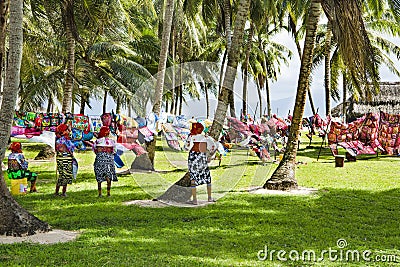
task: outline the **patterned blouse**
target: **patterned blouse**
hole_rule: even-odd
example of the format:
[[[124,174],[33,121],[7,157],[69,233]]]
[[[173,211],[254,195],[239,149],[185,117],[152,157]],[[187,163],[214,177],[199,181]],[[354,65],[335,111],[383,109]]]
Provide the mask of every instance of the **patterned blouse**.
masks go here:
[[[115,141],[107,137],[103,137],[96,140],[93,146],[93,151],[96,153],[100,152],[104,152],[112,154],[115,154],[116,152],[116,145]]]
[[[21,170],[19,169],[27,170],[28,168],[28,163],[25,159],[24,155],[21,153],[10,153],[8,157],[8,169],[12,171]]]
[[[207,143],[207,150],[208,150],[213,153],[217,148],[216,144],[213,138],[209,136],[206,136],[202,134],[198,134],[196,135],[189,135],[189,136],[185,144],[185,148],[189,150],[192,148],[195,142],[203,142]]]
[[[73,142],[65,137],[63,136],[61,137],[56,139],[55,146],[55,150],[58,152],[62,153],[66,153],[73,154],[75,148]]]

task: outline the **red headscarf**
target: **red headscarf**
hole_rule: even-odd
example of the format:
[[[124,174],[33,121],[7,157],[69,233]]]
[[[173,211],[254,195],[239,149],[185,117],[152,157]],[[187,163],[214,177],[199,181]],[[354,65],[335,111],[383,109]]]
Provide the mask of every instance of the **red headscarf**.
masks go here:
[[[102,126],[100,129],[98,136],[98,138],[107,137],[110,133],[110,131],[109,127],[106,126]]]
[[[20,142],[12,142],[9,148],[13,153],[22,153],[21,147],[22,147]]]
[[[56,130],[56,134],[60,136],[66,136],[66,138],[69,134],[69,130],[68,132],[69,129],[67,124],[59,124],[61,125],[57,126]]]
[[[204,127],[201,123],[197,122],[195,123],[193,123],[192,126],[190,133],[192,135],[194,135],[201,134],[204,129]]]

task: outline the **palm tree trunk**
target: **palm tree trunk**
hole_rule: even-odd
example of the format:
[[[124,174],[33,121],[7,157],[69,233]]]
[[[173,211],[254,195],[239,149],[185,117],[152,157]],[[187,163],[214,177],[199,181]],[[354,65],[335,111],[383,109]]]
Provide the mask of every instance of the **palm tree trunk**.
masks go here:
[[[267,101],[267,113],[268,117],[271,117],[271,113],[272,113],[271,109],[270,92],[269,82],[267,77],[266,76],[265,85]]]
[[[127,101],[127,105],[128,117],[131,118],[132,116],[132,112],[131,101],[129,98]]]
[[[229,55],[231,47],[232,47],[232,40],[231,19],[231,5],[230,0],[224,0],[224,4],[225,24],[225,29],[226,37],[227,49],[228,55]],[[233,89],[229,92],[228,97],[230,112],[230,116],[232,117],[236,117],[235,111],[234,94]]]
[[[23,37],[23,29],[22,25],[23,19],[23,0],[12,0],[10,3],[10,19],[9,52],[6,79],[5,77],[4,92],[5,92],[0,111],[0,145],[1,149],[0,156],[1,161],[4,157],[6,148],[11,128],[11,123],[13,119],[20,79],[20,73],[22,57]],[[0,235],[11,235],[16,236],[27,235],[31,235],[37,232],[45,232],[50,230],[49,225],[31,214],[17,203],[10,194],[5,183],[3,171],[0,174],[0,228]]]
[[[214,118],[213,124],[210,130],[210,136],[217,140],[218,140],[226,116],[229,100],[229,95],[233,90],[234,83],[239,59],[239,50],[241,46],[243,41],[244,29],[245,23],[248,15],[250,4],[250,0],[240,0],[236,17],[234,32],[232,40],[232,46],[228,53],[228,68],[226,69],[225,76],[222,89],[218,97],[218,103],[216,112]]]
[[[120,97],[117,97],[116,102],[116,114],[120,114],[121,108],[121,101]]]
[[[9,49],[6,77],[4,85],[4,95],[1,103],[0,116],[0,159],[2,160],[4,157],[11,130],[11,123],[14,116],[17,97],[19,89],[21,64],[22,58],[23,37],[22,28],[22,18],[23,14],[22,7],[22,0],[16,0],[15,2],[11,0],[10,7],[10,26]]]
[[[167,0],[166,3],[164,15],[163,30],[160,57],[158,68],[157,82],[156,86],[154,103],[152,111],[159,116],[161,109],[161,105],[165,75],[166,65],[168,56],[170,36],[172,24],[173,15],[174,11],[174,0]]]
[[[103,103],[102,108],[103,114],[107,112],[106,106],[107,108],[107,102],[108,92],[106,89],[104,92]]]
[[[80,110],[80,114],[84,114],[85,110],[86,102],[87,104],[88,93],[84,92],[81,92],[81,97]]]
[[[3,78],[3,71],[5,67],[6,57],[5,59],[6,52],[5,48],[6,38],[7,20],[7,16],[9,4],[9,0],[0,0],[0,84],[2,84]]]
[[[325,114],[326,116],[330,116],[331,112],[330,111],[330,100],[331,96],[330,91],[330,81],[331,83],[330,76],[330,72],[331,70],[330,65],[331,49],[332,29],[331,31],[332,26],[330,22],[328,20],[327,28],[325,45],[324,56],[325,65],[324,68],[325,73],[324,74],[325,97]]]
[[[231,21],[231,5],[230,0],[224,0],[224,9],[225,21],[224,19],[225,26],[226,40],[228,54],[232,44],[232,40]]]
[[[310,106],[313,114],[316,114],[317,112],[314,105],[312,96],[310,86],[309,84],[307,90],[307,95],[309,100]]]
[[[230,110],[230,116],[236,118],[235,106],[234,99],[234,88],[231,89],[233,90],[230,90],[228,98]]]
[[[155,95],[153,109],[152,111],[159,117],[161,110],[161,104],[163,92],[164,83],[166,67],[167,60],[168,54],[171,29],[173,17],[175,0],[167,0],[166,3],[164,14],[163,28],[160,55],[158,70],[157,81],[155,91]],[[154,167],[154,162],[156,143],[156,138],[154,138],[153,141],[147,144],[147,149],[150,160]]]
[[[172,101],[170,113],[174,114],[174,95],[176,90],[175,89],[175,74],[176,48],[176,40],[175,35],[176,37],[176,31],[174,26],[171,27],[173,27],[172,32],[171,39],[172,37],[171,44],[171,50],[173,66],[174,70],[172,72],[172,87],[171,91],[172,97]]]
[[[316,110],[314,105],[312,96],[310,86],[307,89],[308,101],[309,99],[310,106],[313,114],[316,114]],[[296,39],[295,41],[299,57],[300,57],[300,60],[302,57],[302,53],[300,44],[298,40]]]
[[[225,65],[228,53],[228,49],[225,49],[222,60],[220,73],[219,82],[218,95],[221,91],[221,90],[223,83],[225,69]]]
[[[210,86],[209,84],[205,84],[204,89],[206,101],[206,118],[208,119],[210,115],[210,108],[209,97],[209,93],[208,91]]]
[[[307,89],[309,85],[315,41],[316,41],[316,32],[319,19],[321,12],[321,8],[319,0],[312,0],[309,12],[308,20],[306,26],[306,35],[299,77],[292,123],[290,129],[288,141],[284,155],[279,165],[272,175],[270,179],[268,179],[264,185],[264,188],[279,190],[289,190],[299,188],[295,177],[295,171],[296,167],[295,162],[302,119],[306,102],[307,93]]]
[[[179,96],[180,101],[179,106],[179,110],[178,115],[181,115],[182,114],[183,102],[183,85],[180,85]]]
[[[67,73],[66,73],[62,105],[62,113],[71,112],[73,87],[74,83],[73,79],[74,75],[75,53],[75,40],[72,31],[72,26],[67,16],[71,16],[69,11],[72,10],[73,0],[63,1],[63,12],[65,27],[67,43],[67,57],[68,55],[67,64]]]
[[[257,89],[259,101],[259,107],[260,119],[262,116],[262,111],[263,107],[262,102],[262,87],[257,84]],[[255,115],[256,113],[257,111],[255,109],[254,114]],[[257,116],[253,116],[255,117]]]
[[[226,66],[226,60],[227,58],[232,45],[232,40],[231,19],[231,7],[230,0],[225,0],[223,1],[224,21],[225,30],[226,42],[226,47],[223,58],[221,68],[220,77],[219,92],[220,94],[223,84],[224,77]],[[231,116],[232,116],[236,116],[234,111],[232,115],[232,112],[231,112]],[[234,103],[233,105],[233,110],[234,110]],[[231,110],[232,111],[232,107],[231,105]]]
[[[248,39],[246,50],[246,54],[243,71],[244,73],[243,83],[242,100],[242,110],[243,114],[247,114],[247,100],[248,80],[248,69],[250,57],[250,54],[252,46],[252,40],[254,32],[254,26],[252,22],[250,25],[250,29]]]
[[[52,112],[51,111],[52,105],[52,101],[51,96],[48,100],[46,111],[48,113]]]
[[[172,114],[176,115],[177,114],[179,99],[179,93],[181,86],[179,86],[175,89],[174,106],[174,112]]]
[[[343,122],[346,123],[347,123],[347,91],[347,79],[345,74],[343,74],[343,99],[342,106]]]

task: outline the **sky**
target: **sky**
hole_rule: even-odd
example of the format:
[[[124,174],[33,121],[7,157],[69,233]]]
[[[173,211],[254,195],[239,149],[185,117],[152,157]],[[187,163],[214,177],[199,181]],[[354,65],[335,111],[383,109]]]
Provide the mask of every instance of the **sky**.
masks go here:
[[[289,66],[282,65],[280,74],[276,82],[270,84],[270,92],[272,112],[279,116],[284,117],[293,112],[295,98],[300,67],[300,61],[293,39],[286,33],[280,33],[275,37],[275,41],[285,45],[291,50],[293,54],[292,58],[289,62]],[[324,70],[322,64],[312,74],[311,91],[315,107],[321,115],[325,115]],[[249,91],[248,95],[249,105],[249,113],[253,115],[258,101],[258,95],[256,86],[252,80],[249,84]],[[242,104],[240,98],[242,94],[242,84],[241,74],[239,73],[235,82],[235,94],[237,98],[235,101],[237,115],[239,115]],[[203,116],[205,104],[194,101],[190,101],[190,107],[186,107],[185,111],[194,116],[199,117]],[[389,82],[400,81],[400,79],[390,72],[385,66],[380,69],[381,82]],[[304,117],[312,115],[311,107],[307,98]],[[400,38],[392,38],[386,37],[392,42],[400,46]],[[342,102],[336,102],[331,98],[331,109]],[[263,90],[263,107],[266,107],[266,94]],[[397,67],[400,71],[400,60],[393,58]],[[215,98],[213,102],[216,106]],[[339,86],[342,84],[340,80]]]
[[[293,55],[291,60],[289,60],[289,66],[282,65],[280,73],[276,82],[270,83],[270,91],[272,112],[279,116],[284,117],[293,112],[294,103],[300,67],[300,60],[297,54],[294,42],[289,34],[284,32],[277,35],[274,40],[279,43],[283,44],[292,50]],[[311,90],[315,108],[318,109],[318,114],[325,115],[325,95],[323,82],[324,76],[323,64],[312,73],[312,77]],[[193,116],[197,118],[205,118],[206,114],[206,106],[204,96],[199,100],[189,100],[183,107],[183,114],[189,118]],[[254,115],[255,109],[258,105],[258,95],[255,83],[250,78],[248,97],[248,106],[249,114]],[[234,87],[235,97],[236,115],[239,116],[242,105],[241,97],[242,93],[242,73],[238,71]],[[386,82],[400,81],[400,79],[390,72],[385,66],[380,69],[381,81]],[[87,110],[85,114],[92,115],[97,115],[102,113],[101,103],[93,103],[93,110]],[[312,114],[308,100],[307,99],[304,116],[311,116]],[[210,102],[212,115],[213,117],[213,112],[216,108],[217,102],[215,98],[211,98]],[[110,97],[108,100],[107,110],[115,109],[115,104]],[[394,43],[400,46],[400,38],[387,38]],[[263,112],[266,105],[266,94],[263,90]],[[400,70],[400,61],[394,58],[393,59],[396,63],[397,68]],[[338,103],[331,99],[331,108],[335,107]],[[257,118],[259,113],[257,109]],[[79,108],[74,109],[79,111]]]

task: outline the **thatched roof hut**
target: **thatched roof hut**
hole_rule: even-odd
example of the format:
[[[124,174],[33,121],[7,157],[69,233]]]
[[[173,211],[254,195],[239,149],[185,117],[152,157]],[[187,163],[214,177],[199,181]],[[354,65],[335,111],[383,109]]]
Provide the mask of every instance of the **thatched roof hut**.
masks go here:
[[[346,102],[346,120],[349,122],[354,120],[360,117],[369,112],[375,113],[379,113],[380,110],[387,113],[396,114],[400,114],[400,82],[380,82],[380,90],[378,94],[372,96],[368,99],[364,98],[364,99],[359,98],[357,102],[354,97],[350,97]],[[341,117],[343,113],[342,108],[343,104],[339,104],[331,110],[332,117]]]

